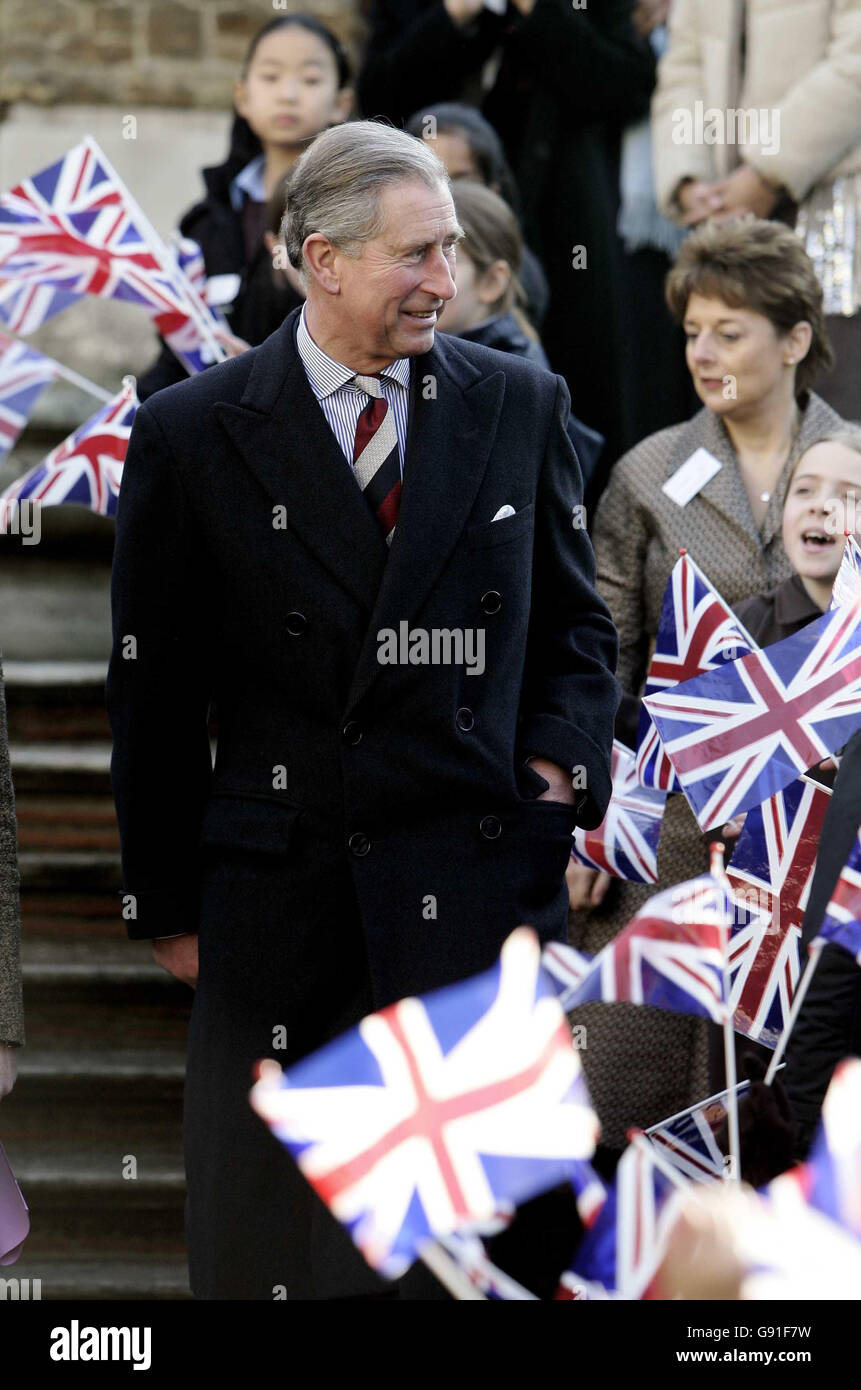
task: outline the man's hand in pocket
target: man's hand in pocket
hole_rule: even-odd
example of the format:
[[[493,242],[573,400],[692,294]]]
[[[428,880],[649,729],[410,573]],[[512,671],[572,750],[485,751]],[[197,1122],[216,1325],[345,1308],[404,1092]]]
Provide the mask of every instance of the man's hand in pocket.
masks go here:
[[[153,951],[156,962],[171,975],[194,988],[197,984],[198,974],[198,934],[191,933],[171,938],[157,939],[153,940]]]

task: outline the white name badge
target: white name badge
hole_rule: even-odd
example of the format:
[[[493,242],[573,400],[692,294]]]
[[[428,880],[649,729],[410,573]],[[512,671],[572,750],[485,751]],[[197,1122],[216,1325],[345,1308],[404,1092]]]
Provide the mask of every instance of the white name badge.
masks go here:
[[[662,491],[680,507],[684,507],[722,467],[721,462],[703,447],[699,447],[676,471],[663,485]]]

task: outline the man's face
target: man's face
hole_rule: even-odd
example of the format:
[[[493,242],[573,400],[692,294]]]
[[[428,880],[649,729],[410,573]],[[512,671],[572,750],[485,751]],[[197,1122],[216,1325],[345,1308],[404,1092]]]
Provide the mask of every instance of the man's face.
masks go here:
[[[357,370],[379,370],[398,358],[423,354],[432,348],[437,318],[445,303],[455,296],[455,246],[461,234],[448,186],[432,188],[413,180],[388,185],[379,196],[383,230],[362,247],[360,256],[352,258],[339,251],[333,261],[339,280],[337,311],[338,361],[363,363]]]

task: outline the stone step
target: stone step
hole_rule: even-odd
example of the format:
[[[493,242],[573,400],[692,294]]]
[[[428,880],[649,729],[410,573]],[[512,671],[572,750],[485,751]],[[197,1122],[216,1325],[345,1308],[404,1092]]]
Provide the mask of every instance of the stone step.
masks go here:
[[[62,850],[105,850],[116,854],[119,849],[119,835],[113,803],[107,796],[67,795],[36,795],[18,790],[16,794],[16,808],[19,850],[57,849]]]
[[[71,1103],[84,1099],[104,1104],[106,1117],[117,1102],[130,1098],[135,1102],[170,1100],[177,1104],[181,1102],[185,1071],[185,1049],[175,1047],[128,1047],[121,1051],[102,1048],[80,1049],[71,1057],[66,1051],[29,1044],[19,1052],[17,1084],[7,1104],[20,1104],[25,1101],[56,1104],[60,1098]]]
[[[120,856],[118,852],[33,850],[24,850],[19,853],[18,859],[22,891],[57,892],[102,892],[108,894],[119,894],[122,885]]]
[[[40,1296],[43,1301],[72,1300],[169,1300],[190,1299],[185,1255],[177,1253],[134,1256],[105,1260],[96,1255],[89,1258],[70,1258],[68,1253],[31,1260],[26,1246],[18,1263],[1,1270],[8,1283],[11,1279],[40,1280]],[[29,1294],[33,1298],[34,1289],[31,1281]]]
[[[77,741],[110,740],[110,731],[105,702],[106,663],[101,661],[12,661],[4,664],[10,742],[14,743],[22,741]]]
[[[127,939],[124,925],[121,918],[121,899],[119,894],[61,892],[57,893],[29,890],[25,886],[21,896],[21,908],[23,935],[26,940],[41,939],[62,943],[88,941],[105,945]],[[130,949],[142,952],[151,949],[144,943],[129,943]]]
[[[23,793],[40,794],[54,797],[80,795],[106,798],[112,804],[110,774],[111,743],[107,741],[81,741],[77,743],[34,741],[11,742],[10,759],[16,798]]]

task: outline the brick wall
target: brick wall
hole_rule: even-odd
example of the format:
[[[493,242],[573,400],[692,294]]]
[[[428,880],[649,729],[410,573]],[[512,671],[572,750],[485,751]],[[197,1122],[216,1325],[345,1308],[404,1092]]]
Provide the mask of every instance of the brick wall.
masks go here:
[[[266,21],[284,12],[309,11],[329,25],[356,59],[362,34],[358,0],[203,0],[47,0],[0,0],[0,103],[106,103],[132,111],[138,106],[221,108],[230,100],[231,87],[250,38]]]

